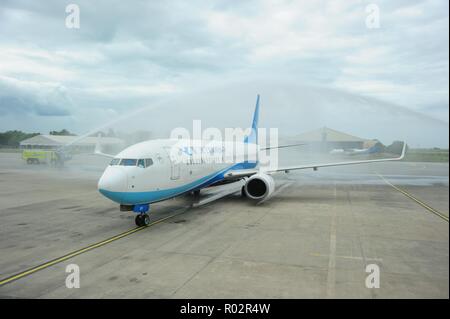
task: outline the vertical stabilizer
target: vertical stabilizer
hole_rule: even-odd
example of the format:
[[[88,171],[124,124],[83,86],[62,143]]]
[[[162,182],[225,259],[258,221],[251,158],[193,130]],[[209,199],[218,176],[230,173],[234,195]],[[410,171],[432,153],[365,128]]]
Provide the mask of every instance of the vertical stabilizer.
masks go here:
[[[259,108],[260,96],[258,93],[257,97],[253,120],[251,128],[251,132],[249,135],[245,137],[244,142],[245,143],[250,143],[257,144],[258,142],[258,130],[259,112]]]

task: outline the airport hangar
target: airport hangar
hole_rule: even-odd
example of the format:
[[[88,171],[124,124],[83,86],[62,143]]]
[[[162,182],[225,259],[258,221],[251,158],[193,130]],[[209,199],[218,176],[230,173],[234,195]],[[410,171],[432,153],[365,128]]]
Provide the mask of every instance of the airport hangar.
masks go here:
[[[289,142],[302,143],[307,143],[311,148],[325,152],[329,152],[334,149],[366,149],[380,142],[375,139],[365,139],[326,127],[323,127],[318,129],[306,132],[289,138]]]
[[[88,153],[93,153],[97,142],[99,137],[94,137],[90,136],[76,141],[80,136],[52,135],[41,134],[24,140],[20,142],[20,149],[45,149],[52,150],[73,143],[72,149],[77,152]],[[124,144],[123,140],[113,137],[101,137],[102,148],[106,151],[110,149],[120,149]]]

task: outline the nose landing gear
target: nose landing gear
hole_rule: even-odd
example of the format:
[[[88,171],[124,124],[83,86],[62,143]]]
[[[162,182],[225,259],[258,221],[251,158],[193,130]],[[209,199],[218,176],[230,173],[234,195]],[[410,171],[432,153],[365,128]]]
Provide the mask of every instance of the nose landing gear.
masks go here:
[[[150,222],[150,220],[149,215],[144,213],[145,214],[140,214],[136,216],[135,221],[135,222],[138,227],[144,226],[148,226]]]
[[[149,204],[138,204],[133,206],[133,211],[138,214],[135,219],[135,222],[138,227],[144,226],[148,226],[150,223],[150,219],[148,214],[146,213],[148,212],[150,208]]]

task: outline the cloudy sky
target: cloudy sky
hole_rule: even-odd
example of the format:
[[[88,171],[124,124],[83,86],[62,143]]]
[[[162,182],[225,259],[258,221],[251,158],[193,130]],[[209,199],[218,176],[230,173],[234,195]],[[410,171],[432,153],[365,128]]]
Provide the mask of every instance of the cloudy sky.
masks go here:
[[[289,77],[300,83],[371,97],[401,106],[442,122],[448,122],[449,51],[448,0],[428,1],[401,0],[395,1],[270,1],[266,0],[256,1],[71,1],[80,7],[80,28],[67,28],[65,8],[70,2],[55,0],[40,1],[0,0],[0,131],[12,129],[45,132],[55,129],[67,128],[78,133],[91,129],[103,122],[164,98],[247,78]],[[366,10],[369,4],[375,4],[379,10],[379,28],[368,28],[366,21],[369,14]]]

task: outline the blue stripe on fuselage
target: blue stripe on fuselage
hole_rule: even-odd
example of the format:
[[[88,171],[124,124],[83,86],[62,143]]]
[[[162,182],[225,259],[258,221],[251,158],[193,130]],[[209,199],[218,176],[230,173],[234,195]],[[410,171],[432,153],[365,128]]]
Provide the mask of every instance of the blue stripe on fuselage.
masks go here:
[[[257,164],[256,162],[241,162],[243,163],[238,163],[226,168],[185,185],[169,189],[155,191],[135,192],[115,192],[102,189],[99,189],[99,192],[108,198],[118,203],[131,205],[136,204],[140,204],[156,202],[171,198],[193,190],[200,189],[208,186],[224,179],[224,174],[231,170],[248,169],[255,168]]]

